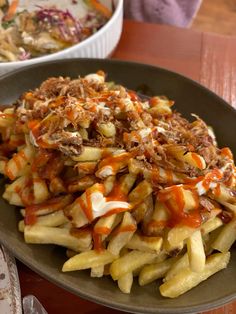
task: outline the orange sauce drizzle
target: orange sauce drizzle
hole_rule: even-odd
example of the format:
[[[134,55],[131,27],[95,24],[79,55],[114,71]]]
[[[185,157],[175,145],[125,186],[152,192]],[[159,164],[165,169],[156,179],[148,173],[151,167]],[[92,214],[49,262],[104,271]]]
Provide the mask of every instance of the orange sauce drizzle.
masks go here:
[[[113,170],[116,171],[120,169],[120,167],[128,163],[129,159],[133,156],[132,155],[131,153],[124,153],[121,155],[113,156],[109,156],[101,161],[99,165],[99,169],[104,168],[102,167],[108,166],[112,167]]]
[[[67,110],[66,114],[67,118],[71,121],[74,121],[74,111],[72,110]]]
[[[113,232],[113,235],[116,235],[123,232],[135,232],[137,228],[137,226],[133,224],[129,224],[131,225],[121,226],[117,227]]]
[[[137,94],[137,93],[132,90],[129,90],[128,92],[128,96],[129,95],[131,100],[134,101],[138,101],[139,99],[138,95]]]
[[[100,252],[104,250],[103,244],[102,241],[102,235],[98,234],[94,232],[93,233],[93,238],[94,246],[94,250],[97,250],[95,251]]]
[[[4,169],[4,173],[12,180],[16,179],[15,178],[15,176],[8,166],[8,161],[5,165]]]
[[[171,170],[165,169],[165,173],[167,182],[169,184],[173,184],[173,180],[174,182],[173,177],[173,172]]]
[[[222,155],[226,156],[230,159],[233,160],[233,155],[231,151],[228,147],[225,147],[220,150]]]
[[[28,128],[32,131],[33,135],[37,135],[38,132],[37,132],[40,124],[40,120],[35,120],[37,119],[29,121],[28,122]]]
[[[153,97],[149,99],[149,103],[151,106],[152,107],[157,105],[159,101],[157,97]]]
[[[21,170],[21,163],[19,157],[19,155],[18,154],[14,154],[12,158],[15,163],[17,169],[20,170]]]
[[[22,145],[25,144],[25,140],[23,139],[18,139],[16,140],[10,139],[9,143],[7,144],[14,148]]]
[[[37,168],[44,166],[50,159],[51,158],[53,157],[53,153],[51,152],[49,152],[45,150],[41,149],[37,155],[34,159],[34,160],[31,167],[33,172],[37,170]]]
[[[198,168],[202,170],[203,168],[203,164],[201,159],[198,154],[197,154],[193,152],[192,151],[191,156],[192,158],[195,162]]]
[[[217,184],[216,188],[214,188],[212,192],[213,192],[213,193],[216,197],[220,196],[221,192],[221,189],[220,184]]]
[[[168,209],[171,216],[171,217],[168,221],[167,225],[171,227],[172,227],[178,224],[188,225],[189,226],[195,228],[199,227],[201,223],[201,218],[200,213],[198,207],[199,207],[199,203],[197,195],[197,193],[193,194],[196,202],[196,209],[190,211],[186,213],[184,210],[185,203],[184,199],[183,188],[182,186],[173,186],[171,187],[165,191],[160,191],[158,195],[159,200],[165,204]]]
[[[189,187],[195,187],[193,186],[204,179],[204,176],[200,176],[195,178],[189,178],[191,177],[184,178],[184,183],[189,184]]]
[[[80,173],[81,172],[85,174],[93,174],[97,166],[96,161],[95,163],[91,162],[92,163],[88,162],[87,163],[85,162],[84,164],[79,162],[79,163],[75,165],[75,169],[76,167]]]
[[[160,178],[159,169],[157,167],[153,167],[151,171],[151,180],[153,183],[154,184],[158,184],[160,180]]]
[[[203,187],[206,191],[209,190],[211,182],[214,180],[219,179],[221,179],[223,175],[218,169],[214,169],[214,170],[206,175],[202,182],[202,185]]]
[[[107,195],[106,200],[107,202],[112,201],[120,201],[127,202],[128,200],[127,194],[124,193],[121,188],[120,184],[116,183],[113,188],[111,192]]]
[[[223,183],[227,186],[231,186],[230,187],[233,185],[234,181],[234,175],[232,174],[226,182]]]
[[[58,96],[56,99],[49,103],[48,107],[51,108],[55,108],[63,104],[65,104],[66,96]]]
[[[23,186],[16,186],[14,190],[19,196],[21,200],[25,207],[33,203],[34,201],[34,196],[33,191],[31,191],[33,186],[32,185],[32,178],[28,178]]]
[[[94,232],[98,234],[109,235],[111,231],[111,228],[107,227],[103,226],[105,227],[97,227],[95,226],[94,228]]]
[[[45,208],[50,208],[54,210],[54,211],[62,209],[67,203],[64,201],[63,200],[64,197],[55,197],[45,202],[40,204],[36,204],[28,206],[25,208],[26,212],[25,220],[25,224],[29,224],[30,225],[37,221],[37,211],[41,210]]]
[[[90,221],[87,213],[87,207],[84,201],[80,196],[76,201],[77,201],[80,207],[84,213],[88,220],[89,221]]]
[[[37,215],[34,213],[29,213],[31,214],[27,214],[24,219],[25,226],[26,225],[34,225],[37,221]]]

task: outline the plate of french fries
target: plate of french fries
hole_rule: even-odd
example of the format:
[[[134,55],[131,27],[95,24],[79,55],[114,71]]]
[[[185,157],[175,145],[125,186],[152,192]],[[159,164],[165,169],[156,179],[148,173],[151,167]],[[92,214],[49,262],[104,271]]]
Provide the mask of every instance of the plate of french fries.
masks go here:
[[[31,66],[7,75],[0,80],[0,131],[1,135],[0,154],[1,191],[0,208],[0,241],[19,259],[34,270],[55,283],[82,297],[117,309],[138,313],[194,313],[222,305],[233,300],[236,295],[236,255],[234,245],[236,238],[236,169],[233,156],[236,152],[236,111],[217,96],[198,84],[176,73],[150,66],[119,61],[88,59],[73,59]]]

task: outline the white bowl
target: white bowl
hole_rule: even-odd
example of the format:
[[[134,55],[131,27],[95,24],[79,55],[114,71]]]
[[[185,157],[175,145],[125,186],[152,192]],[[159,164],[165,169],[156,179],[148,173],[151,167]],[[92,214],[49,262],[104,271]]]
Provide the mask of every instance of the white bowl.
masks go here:
[[[113,1],[115,6],[115,10],[112,16],[108,22],[97,32],[80,43],[68,48],[55,53],[50,54],[40,57],[35,58],[28,60],[22,61],[8,62],[0,63],[0,76],[8,72],[21,67],[38,63],[53,60],[79,57],[84,58],[105,58],[110,55],[117,45],[121,35],[123,22],[123,0],[102,0],[103,4],[109,3]]]

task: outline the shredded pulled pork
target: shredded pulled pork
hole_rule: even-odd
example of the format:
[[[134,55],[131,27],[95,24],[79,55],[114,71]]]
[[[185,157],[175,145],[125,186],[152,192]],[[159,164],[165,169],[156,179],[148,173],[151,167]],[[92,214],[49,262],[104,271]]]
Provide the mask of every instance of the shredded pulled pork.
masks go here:
[[[191,178],[204,175],[215,167],[225,168],[227,172],[222,180],[228,180],[233,171],[230,159],[222,155],[220,150],[216,145],[207,125],[198,117],[194,115],[195,121],[189,122],[178,113],[170,109],[174,102],[162,97],[153,97],[148,100],[141,99],[137,94],[122,87],[105,82],[105,74],[100,70],[97,74],[91,74],[81,78],[72,79],[67,77],[52,77],[43,82],[39,88],[23,94],[16,104],[15,112],[19,126],[25,125],[28,129],[29,137],[32,144],[39,148],[59,151],[62,155],[71,156],[79,156],[86,146],[105,148],[114,147],[124,149],[128,152],[135,152],[135,159],[145,163],[145,168],[161,167]],[[188,160],[180,157],[193,152],[205,161],[204,167],[193,165]]]

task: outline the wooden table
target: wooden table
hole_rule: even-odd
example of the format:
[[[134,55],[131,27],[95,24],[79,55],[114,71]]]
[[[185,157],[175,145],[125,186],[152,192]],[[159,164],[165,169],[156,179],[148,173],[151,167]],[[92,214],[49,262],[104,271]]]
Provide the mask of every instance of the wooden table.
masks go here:
[[[178,29],[173,27],[125,21],[122,36],[119,45],[111,58],[135,61],[164,67],[183,74],[193,79],[198,81],[221,96],[236,108],[236,59],[235,55],[236,47],[236,38],[230,37],[220,36],[183,29]],[[29,294],[33,294],[42,302],[49,314],[62,314],[66,313],[71,314],[77,313],[84,314],[109,314],[122,313],[82,299],[60,288],[49,282],[30,270],[22,264],[18,263],[19,274],[22,292],[22,296]],[[236,301],[219,309],[206,312],[203,314],[221,314],[236,313]]]

